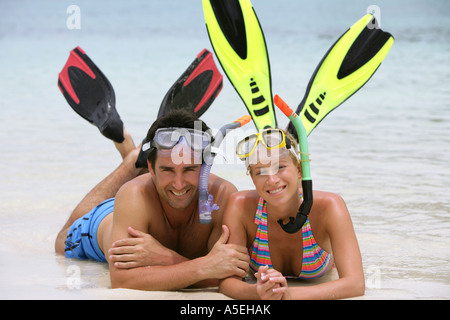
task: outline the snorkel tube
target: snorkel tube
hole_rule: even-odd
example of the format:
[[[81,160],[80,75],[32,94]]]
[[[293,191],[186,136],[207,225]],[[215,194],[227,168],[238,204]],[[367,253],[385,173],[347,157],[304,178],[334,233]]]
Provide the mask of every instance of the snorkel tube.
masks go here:
[[[225,136],[228,132],[230,130],[238,128],[248,123],[251,119],[251,115],[245,115],[237,120],[221,127],[215,137],[214,142],[207,147],[204,152],[204,160],[201,168],[199,182],[199,220],[201,224],[210,224],[212,219],[211,212],[220,208],[217,205],[213,203],[213,196],[208,193],[208,187],[210,171],[215,157],[218,152],[218,149]]]
[[[310,163],[306,131],[301,120],[293,110],[277,95],[275,95],[274,102],[277,106],[291,121],[296,129],[299,140],[302,170],[303,201],[301,204],[296,217],[289,217],[290,221],[285,225],[281,219],[278,222],[284,231],[288,233],[294,233],[301,229],[309,215],[313,202],[313,198],[312,181],[310,173]]]

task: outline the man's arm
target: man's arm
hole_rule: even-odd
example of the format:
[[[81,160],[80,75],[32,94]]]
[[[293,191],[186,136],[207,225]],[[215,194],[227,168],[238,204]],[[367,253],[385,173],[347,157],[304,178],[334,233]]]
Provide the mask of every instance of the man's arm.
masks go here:
[[[111,282],[113,288],[121,287],[125,288],[147,290],[169,290],[182,288],[203,279],[204,275],[200,272],[200,268],[196,268],[195,264],[189,261],[183,261],[187,264],[177,264],[169,266],[154,266],[140,267],[129,269],[121,269],[116,267],[114,261],[109,259],[109,255],[107,255],[109,265]],[[140,190],[140,186],[131,182],[123,186],[116,195],[113,220],[109,245],[105,244],[104,252],[109,252],[112,243],[129,237],[128,228],[130,227],[136,230],[146,231],[150,222],[149,215],[146,211],[148,207],[146,203],[150,199],[144,199]],[[190,276],[180,276],[188,272]]]
[[[171,265],[183,262],[189,260],[189,259],[168,248],[164,247],[159,241],[149,234],[135,229],[131,227],[128,227],[128,233],[131,238],[125,238],[114,242],[108,252],[110,262],[113,262],[115,267],[123,269],[127,269],[139,267],[160,265],[163,266]]]
[[[235,246],[226,245],[229,235],[228,229],[224,226],[224,231],[221,236],[212,249],[206,256],[168,266],[151,266],[128,269],[119,269],[110,264],[112,288],[116,288],[120,287],[144,290],[176,290],[200,283],[201,281],[209,279],[220,279],[234,275],[245,276],[248,265],[247,257],[247,253],[236,250]],[[217,282],[205,282],[212,284],[217,284]]]
[[[240,275],[245,274],[244,268],[248,268],[248,256],[244,248],[242,253],[233,246],[225,245],[229,235],[228,229],[225,229],[222,235],[207,255],[196,259],[183,261],[176,264],[165,266],[158,265],[125,269],[116,268],[114,261],[109,261],[111,283],[113,288],[126,288],[146,290],[175,290],[187,287],[207,279],[219,279],[236,274]],[[133,189],[134,185],[125,185],[118,193],[116,197],[110,243],[128,237],[128,227],[143,231],[148,229],[148,215],[145,211],[145,199],[139,199],[140,193]],[[110,249],[110,245],[104,248],[105,252]]]
[[[210,277],[207,273],[205,269],[201,267],[202,263],[200,258],[196,259],[177,264],[169,266],[155,266],[141,267],[129,269],[120,269],[110,266],[111,276],[111,284],[113,288],[127,288],[143,290],[156,291],[178,290],[179,289],[188,287]]]
[[[125,269],[148,266],[163,265],[171,265],[183,262],[189,260],[173,250],[165,247],[156,239],[150,234],[128,227],[128,238],[124,238],[113,242],[108,252],[109,261],[114,262],[115,267]],[[219,210],[213,213],[212,229],[207,246],[209,252],[220,237],[222,232],[222,217],[231,194],[237,191],[234,185],[227,181],[211,174],[209,190],[214,194],[215,200],[218,199]]]

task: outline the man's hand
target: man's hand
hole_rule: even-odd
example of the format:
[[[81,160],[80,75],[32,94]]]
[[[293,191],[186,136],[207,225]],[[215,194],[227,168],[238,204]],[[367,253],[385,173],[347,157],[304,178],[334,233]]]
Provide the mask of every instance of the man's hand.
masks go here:
[[[244,279],[249,268],[250,259],[246,248],[242,246],[231,244],[227,244],[230,232],[227,226],[223,225],[221,237],[219,239],[205,258],[207,258],[204,268],[209,274],[209,278],[214,279],[223,279],[232,276],[236,276]]]
[[[155,265],[170,265],[174,263],[172,254],[170,250],[166,248],[158,241],[155,238],[148,234],[129,227],[127,232],[133,237],[119,240],[114,242],[108,252],[109,254],[109,261],[114,262],[114,266],[118,268],[125,269]]]

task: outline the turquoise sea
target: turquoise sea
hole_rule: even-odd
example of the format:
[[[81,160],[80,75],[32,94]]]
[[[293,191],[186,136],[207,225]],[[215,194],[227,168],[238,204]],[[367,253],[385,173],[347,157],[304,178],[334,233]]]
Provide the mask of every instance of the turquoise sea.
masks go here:
[[[78,201],[96,184],[120,163],[120,157],[113,145],[69,107],[57,87],[57,78],[72,48],[81,46],[106,75],[114,86],[118,110],[125,124],[138,144],[157,115],[159,106],[167,90],[203,48],[212,49],[207,34],[200,0],[130,0],[126,1],[0,0],[0,299],[101,299],[110,296],[108,269],[94,262],[68,261],[54,254],[53,245],[57,233]],[[395,43],[380,68],[364,87],[325,119],[308,138],[314,188],[338,193],[345,199],[349,208],[362,252],[367,288],[364,299],[450,299],[450,167],[450,3],[445,0],[349,1],[252,0],[265,34],[271,66],[273,91],[295,108],[301,100],[310,77],[321,58],[338,37],[375,5],[381,18],[381,28],[394,34]],[[218,98],[202,118],[215,130],[248,112],[225,75],[224,87]],[[242,165],[231,159],[212,167],[214,172],[232,181],[240,190],[253,187]],[[73,30],[71,4],[79,9],[80,22]],[[288,121],[283,114],[277,111],[279,126],[284,128]],[[75,290],[70,281],[74,270],[78,276]],[[121,298],[137,296],[124,294]]]

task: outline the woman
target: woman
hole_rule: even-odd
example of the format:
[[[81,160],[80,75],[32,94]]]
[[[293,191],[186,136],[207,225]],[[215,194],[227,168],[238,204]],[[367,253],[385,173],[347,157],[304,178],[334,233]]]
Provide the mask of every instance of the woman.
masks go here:
[[[281,129],[267,129],[257,134],[247,137],[237,144],[237,155],[246,162],[248,170],[255,186],[256,190],[236,192],[230,199],[223,221],[230,229],[230,243],[247,246],[251,259],[251,268],[256,274],[257,284],[247,283],[236,277],[225,278],[220,284],[220,292],[236,299],[336,299],[364,295],[364,276],[359,248],[348,210],[342,198],[333,193],[317,191],[313,192],[313,204],[308,217],[299,231],[292,233],[285,232],[280,225],[286,225],[290,217],[295,217],[302,202],[302,172],[295,139],[286,135]],[[317,285],[288,287],[286,277],[309,279],[316,278],[328,272],[334,266],[338,269],[339,279]]]

